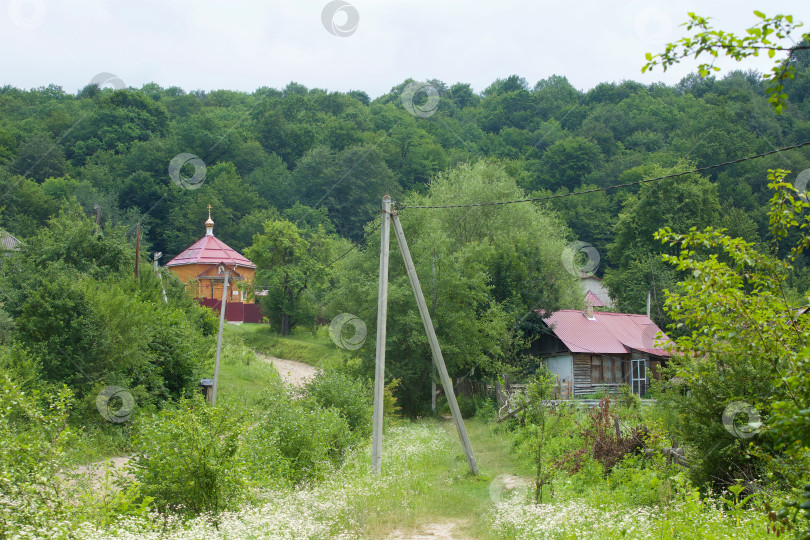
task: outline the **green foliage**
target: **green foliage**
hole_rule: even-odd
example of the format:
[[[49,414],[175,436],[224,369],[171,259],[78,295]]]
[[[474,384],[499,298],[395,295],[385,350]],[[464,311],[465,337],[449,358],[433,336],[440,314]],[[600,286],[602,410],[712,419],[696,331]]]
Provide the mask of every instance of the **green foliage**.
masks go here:
[[[188,298],[181,283],[168,279],[163,282],[147,265],[137,281],[130,277],[135,255],[121,227],[109,226],[97,231],[94,223],[84,215],[74,202],[66,201],[62,210],[24,244],[13,257],[3,257],[0,296],[13,322],[12,330],[5,339],[28,351],[37,359],[36,379],[46,382],[69,385],[82,404],[73,410],[74,416],[86,415],[92,425],[103,421],[95,409],[95,395],[107,385],[126,387],[136,397],[136,406],[147,410],[195,390],[201,369],[208,360],[211,343],[205,336],[214,332],[213,316]],[[162,299],[165,289],[168,303]]]
[[[320,480],[342,462],[349,447],[358,441],[359,434],[352,431],[346,418],[339,408],[322,409],[313,401],[293,399],[287,392],[267,392],[260,401],[264,414],[255,429],[258,438],[268,441],[274,441],[274,445],[283,461],[287,479],[292,483],[297,483],[307,480]]]
[[[71,436],[66,423],[72,395],[65,386],[53,393],[42,392],[37,390],[24,390],[22,386],[10,378],[4,367],[0,372],[0,394],[2,398],[0,409],[0,503],[0,537],[13,537],[49,527],[53,530],[63,530],[68,509],[63,486],[58,474],[65,464],[65,447]]]
[[[788,52],[788,59],[779,59],[768,73],[764,74],[763,78],[770,83],[766,91],[769,96],[768,101],[777,113],[782,113],[788,96],[784,91],[784,82],[795,77],[795,67],[790,60],[797,51],[808,48],[810,33],[805,33],[795,38],[797,28],[804,25],[799,22],[794,22],[793,16],[779,14],[773,17],[768,17],[760,11],[754,11],[754,15],[762,21],[746,30],[746,35],[741,36],[728,32],[713,29],[708,18],[689,12],[689,19],[685,24],[687,31],[700,30],[692,36],[682,38],[676,42],[668,44],[664,53],[654,55],[647,53],[646,58],[648,62],[642,69],[642,73],[658,64],[665,70],[688,56],[696,58],[706,53],[715,58],[721,53],[737,61],[741,61],[751,56],[758,56],[761,50],[767,51],[769,58],[773,59],[777,53]],[[700,64],[698,70],[701,77],[706,77],[712,72],[722,69],[712,62]]]
[[[363,438],[371,435],[371,423],[373,407],[372,396],[372,389],[367,381],[359,380],[339,371],[332,370],[318,373],[305,387],[306,395],[314,399],[320,407],[325,409],[334,408],[338,410],[352,431]]]
[[[477,402],[475,398],[466,394],[462,394],[457,397],[457,402],[462,418],[466,419],[475,416],[477,409]]]
[[[517,330],[536,309],[575,306],[577,295],[574,278],[565,271],[561,255],[565,246],[565,229],[553,212],[530,205],[452,209],[441,211],[407,209],[409,205],[457,204],[483,201],[521,198],[524,194],[500,166],[484,161],[435,177],[426,196],[414,195],[404,201],[401,220],[425,295],[433,306],[432,296],[436,298],[432,318],[451,377],[460,376],[474,367],[487,372],[499,369],[500,362],[518,362],[518,341],[535,327]],[[386,367],[392,377],[403,379],[398,396],[405,414],[422,414],[428,411],[431,363],[429,347],[401,259],[392,253],[389,284],[388,337]],[[327,297],[331,313],[347,312],[356,315],[368,325],[376,319],[376,295],[379,267],[379,235],[369,237],[369,249],[347,255],[335,275],[335,286]],[[374,338],[370,327],[365,343],[358,351],[367,375],[373,370]]]
[[[295,325],[303,325],[314,322],[317,309],[308,293],[324,283],[328,276],[326,266],[340,243],[335,237],[326,234],[323,228],[319,226],[313,230],[300,230],[296,224],[286,220],[277,220],[264,222],[264,233],[254,235],[253,244],[246,250],[246,254],[257,266],[256,289],[268,290],[267,296],[261,298],[261,302],[267,309],[273,323],[280,329],[282,336],[287,336]]]
[[[210,408],[198,395],[192,399],[181,401],[176,409],[163,411],[152,417],[142,419],[136,442],[139,451],[128,467],[140,485],[141,494],[153,498],[155,506],[162,511],[184,513],[193,515],[208,512],[214,515],[226,509],[233,509],[243,498],[246,485],[246,465],[243,438],[248,426],[244,414],[226,402]]]
[[[620,394],[618,399],[621,406],[630,409],[640,409],[641,405],[641,398],[637,394],[633,393],[632,388],[626,384],[619,385]]]
[[[785,282],[797,257],[810,242],[805,229],[810,206],[784,179],[786,172],[778,169],[769,173],[770,187],[774,190],[769,213],[773,241],[771,253],[764,253],[753,244],[710,227],[700,231],[692,228],[687,234],[676,234],[665,228],[656,235],[660,240],[678,248],[678,255],[664,255],[665,260],[691,276],[680,284],[680,291],[668,291],[665,305],[670,315],[685,332],[676,342],[681,354],[676,358],[675,372],[681,385],[690,391],[686,396],[677,386],[663,396],[679,412],[683,436],[700,451],[698,473],[701,480],[718,479],[727,482],[742,474],[749,483],[764,473],[765,466],[773,467],[783,460],[805,465],[782,479],[795,486],[806,478],[807,449],[810,442],[806,428],[810,396],[805,344],[807,322],[785,294]],[[764,431],[738,428],[724,417],[730,415],[733,423],[739,413],[727,407],[744,400],[743,410],[755,410],[767,427]],[[791,242],[786,258],[778,257],[783,238]],[[758,427],[749,416],[748,426]]]
[[[647,291],[653,294],[653,309],[650,316],[663,328],[669,322],[663,310],[663,289],[673,289],[677,280],[676,271],[660,261],[660,254],[667,251],[652,237],[664,222],[674,230],[686,232],[690,227],[703,227],[717,222],[720,217],[720,205],[715,187],[705,178],[694,174],[681,178],[643,185],[638,194],[627,199],[616,223],[614,241],[609,246],[608,256],[614,265],[605,272],[605,284],[611,292],[619,310],[631,313],[643,313],[646,309]],[[666,172],[661,166],[646,166],[637,169],[646,177],[660,176]]]

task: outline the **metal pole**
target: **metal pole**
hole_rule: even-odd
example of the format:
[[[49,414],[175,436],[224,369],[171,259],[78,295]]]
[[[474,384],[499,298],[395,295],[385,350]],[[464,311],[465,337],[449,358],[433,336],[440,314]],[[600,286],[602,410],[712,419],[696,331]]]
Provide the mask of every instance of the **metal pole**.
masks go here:
[[[229,272],[225,271],[224,285],[223,289],[218,333],[216,353],[214,378],[211,404],[215,407],[217,396],[218,380],[221,352],[222,344],[223,330],[225,315],[226,298],[229,278]],[[213,280],[212,282],[212,290],[213,288]]]
[[[387,304],[389,262],[391,197],[386,194],[382,200],[380,264],[378,298],[375,374],[373,422],[372,473],[376,475],[381,473],[384,388]]]
[[[462,444],[471,474],[478,475],[478,469],[476,461],[460,412],[454,392],[453,386],[448,374],[430,316],[407,244],[398,215],[394,212],[393,217],[394,230],[404,262],[426,333],[429,340],[434,362],[439,373],[451,412],[457,427],[458,434]]]
[[[647,308],[646,312],[647,318],[650,318],[651,308],[651,291],[648,291],[647,298]]]

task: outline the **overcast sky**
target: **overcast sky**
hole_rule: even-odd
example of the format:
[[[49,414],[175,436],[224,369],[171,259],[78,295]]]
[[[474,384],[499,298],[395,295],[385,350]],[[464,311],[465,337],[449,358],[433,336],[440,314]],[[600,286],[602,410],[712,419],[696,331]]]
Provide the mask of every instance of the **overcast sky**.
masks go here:
[[[285,1],[215,0],[0,0],[0,84],[27,88],[56,84],[74,94],[100,72],[114,73],[129,86],[138,87],[148,82],[191,89],[231,89],[251,92],[262,86],[281,88],[291,81],[332,91],[363,90],[375,98],[409,77],[419,80],[437,78],[448,84],[468,81],[479,92],[496,79],[518,73],[532,84],[553,74],[565,75],[576,88],[587,89],[601,82],[631,79],[648,84],[659,80],[672,84],[696,67],[695,61],[664,73],[659,70],[641,75],[645,52],[660,52],[665,44],[684,35],[680,26],[689,11],[713,17],[717,27],[738,32],[755,23],[754,8],[769,14],[790,13],[810,24],[808,1],[628,0],[535,1],[421,0],[289,0]],[[765,59],[737,67],[765,69]]]

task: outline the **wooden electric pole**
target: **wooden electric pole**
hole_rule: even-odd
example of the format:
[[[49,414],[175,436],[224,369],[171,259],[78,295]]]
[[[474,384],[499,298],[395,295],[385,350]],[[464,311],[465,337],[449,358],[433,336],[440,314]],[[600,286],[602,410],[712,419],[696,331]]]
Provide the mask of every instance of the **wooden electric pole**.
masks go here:
[[[215,368],[211,401],[212,407],[216,405],[220,361],[222,345],[223,331],[229,277],[229,273],[226,269],[224,276],[224,282],[221,305],[215,362]]]
[[[456,399],[452,382],[449,377],[426,303],[423,295],[414,264],[412,260],[398,215],[395,212],[392,216],[394,230],[403,260],[429,342],[435,366],[438,371],[445,393],[464,451],[470,471],[473,475],[478,475],[478,469],[477,464]]]
[[[433,289],[432,294],[431,317],[435,316],[436,312],[438,290],[437,277],[436,254],[434,250],[432,259]],[[431,410],[433,415],[436,415],[437,411],[437,390],[436,379],[435,364],[433,369],[431,371]]]
[[[385,194],[382,201],[380,266],[378,296],[377,328],[376,341],[374,398],[373,421],[372,474],[381,474],[384,391],[385,356],[388,283],[391,197]]]

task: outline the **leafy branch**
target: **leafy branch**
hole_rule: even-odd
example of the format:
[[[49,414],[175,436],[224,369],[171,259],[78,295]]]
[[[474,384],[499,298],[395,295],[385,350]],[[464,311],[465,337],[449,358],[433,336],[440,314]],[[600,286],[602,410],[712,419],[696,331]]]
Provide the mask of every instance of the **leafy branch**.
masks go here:
[[[694,35],[685,37],[673,43],[668,43],[663,53],[654,55],[650,53],[646,54],[647,63],[642,67],[642,73],[660,65],[664,71],[688,57],[697,58],[705,53],[714,58],[697,66],[700,77],[706,77],[713,71],[720,71],[720,67],[714,65],[714,61],[722,53],[738,62],[750,57],[758,57],[761,50],[766,50],[769,58],[774,59],[777,53],[787,53],[787,57],[776,60],[771,70],[763,75],[763,79],[769,82],[766,92],[768,96],[768,101],[780,115],[783,110],[788,97],[784,90],[784,81],[795,78],[795,68],[791,60],[796,51],[810,49],[810,33],[802,33],[798,45],[791,37],[803,23],[795,22],[792,15],[777,15],[771,18],[759,11],[754,11],[760,22],[746,30],[747,35],[741,35],[714,29],[711,25],[709,17],[702,17],[692,12],[688,12],[689,20],[682,25],[689,31],[695,31]],[[788,39],[790,44],[784,43]]]

